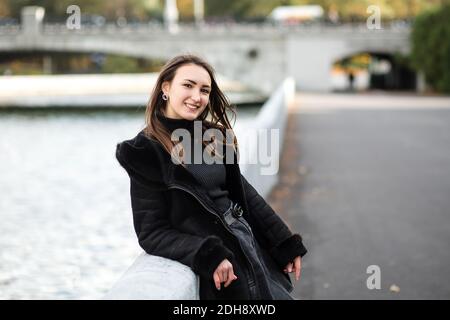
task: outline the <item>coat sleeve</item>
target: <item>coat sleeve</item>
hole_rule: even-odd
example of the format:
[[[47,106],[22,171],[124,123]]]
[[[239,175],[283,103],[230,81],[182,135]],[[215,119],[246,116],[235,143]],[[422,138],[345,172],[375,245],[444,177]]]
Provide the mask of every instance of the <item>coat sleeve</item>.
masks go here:
[[[286,224],[284,222],[274,211],[264,199],[246,179],[242,174],[241,177],[248,206],[249,213],[254,221],[258,224],[258,228],[263,232],[270,246],[269,251],[280,267],[284,268],[289,262],[293,261],[295,257],[300,256],[302,257],[308,252],[303,244],[302,237],[298,234],[293,234]]]
[[[162,191],[158,191],[150,190],[131,177],[130,182],[131,203],[133,214],[133,221],[139,244],[148,254],[159,256],[178,261],[188,266],[196,273],[202,276],[212,278],[213,273],[223,259],[233,259],[233,254],[229,249],[225,247],[220,238],[213,236],[209,236],[205,238],[190,234],[183,233],[172,227],[167,217],[167,201]]]

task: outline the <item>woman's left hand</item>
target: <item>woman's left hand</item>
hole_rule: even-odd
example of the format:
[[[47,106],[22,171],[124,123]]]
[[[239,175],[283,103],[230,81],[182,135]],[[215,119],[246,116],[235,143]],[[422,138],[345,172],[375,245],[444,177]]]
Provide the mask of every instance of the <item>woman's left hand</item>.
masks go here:
[[[295,278],[297,282],[300,278],[301,270],[301,258],[302,257],[298,256],[294,259],[294,261],[287,264],[284,270],[285,273],[289,272],[295,272]]]

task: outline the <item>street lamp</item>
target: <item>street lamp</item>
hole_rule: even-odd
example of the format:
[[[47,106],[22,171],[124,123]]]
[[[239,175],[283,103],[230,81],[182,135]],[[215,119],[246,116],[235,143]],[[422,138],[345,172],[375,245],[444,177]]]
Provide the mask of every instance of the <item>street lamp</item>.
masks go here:
[[[194,0],[194,11],[195,23],[197,27],[201,27],[204,23],[204,0]]]
[[[179,15],[177,7],[176,0],[165,0],[164,17],[164,23],[166,27],[170,33],[177,33],[179,30],[178,21]]]

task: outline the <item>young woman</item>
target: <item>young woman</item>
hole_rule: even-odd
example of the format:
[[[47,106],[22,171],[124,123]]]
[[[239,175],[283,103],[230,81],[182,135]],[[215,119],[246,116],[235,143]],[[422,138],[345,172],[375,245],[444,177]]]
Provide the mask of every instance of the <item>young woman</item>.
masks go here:
[[[140,246],[148,253],[178,261],[190,267],[200,277],[200,299],[249,299],[253,300],[292,299],[290,292],[294,289],[288,273],[295,272],[296,280],[300,278],[301,258],[306,252],[299,234],[293,234],[281,219],[241,174],[238,163],[238,150],[231,126],[226,111],[234,112],[217,84],[212,67],[199,57],[191,55],[180,55],[167,62],[160,73],[146,110],[146,126],[135,138],[117,144],[116,157],[130,177],[130,190],[134,225]],[[207,131],[215,132],[208,141],[204,141]]]

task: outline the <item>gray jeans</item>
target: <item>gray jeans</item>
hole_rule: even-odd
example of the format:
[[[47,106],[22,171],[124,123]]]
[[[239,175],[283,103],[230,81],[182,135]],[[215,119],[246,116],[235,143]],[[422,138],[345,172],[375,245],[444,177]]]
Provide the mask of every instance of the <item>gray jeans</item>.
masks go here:
[[[255,274],[254,278],[250,270],[248,275],[249,283],[248,283],[252,297],[252,300],[295,300],[283,286],[272,277],[268,264],[270,264],[270,268],[279,268],[269,256],[267,253],[264,253],[254,236],[250,226],[246,220],[242,216],[227,220],[231,222],[229,225],[233,232],[237,237],[245,254],[249,259]],[[225,214],[225,215],[229,214],[229,209]]]

